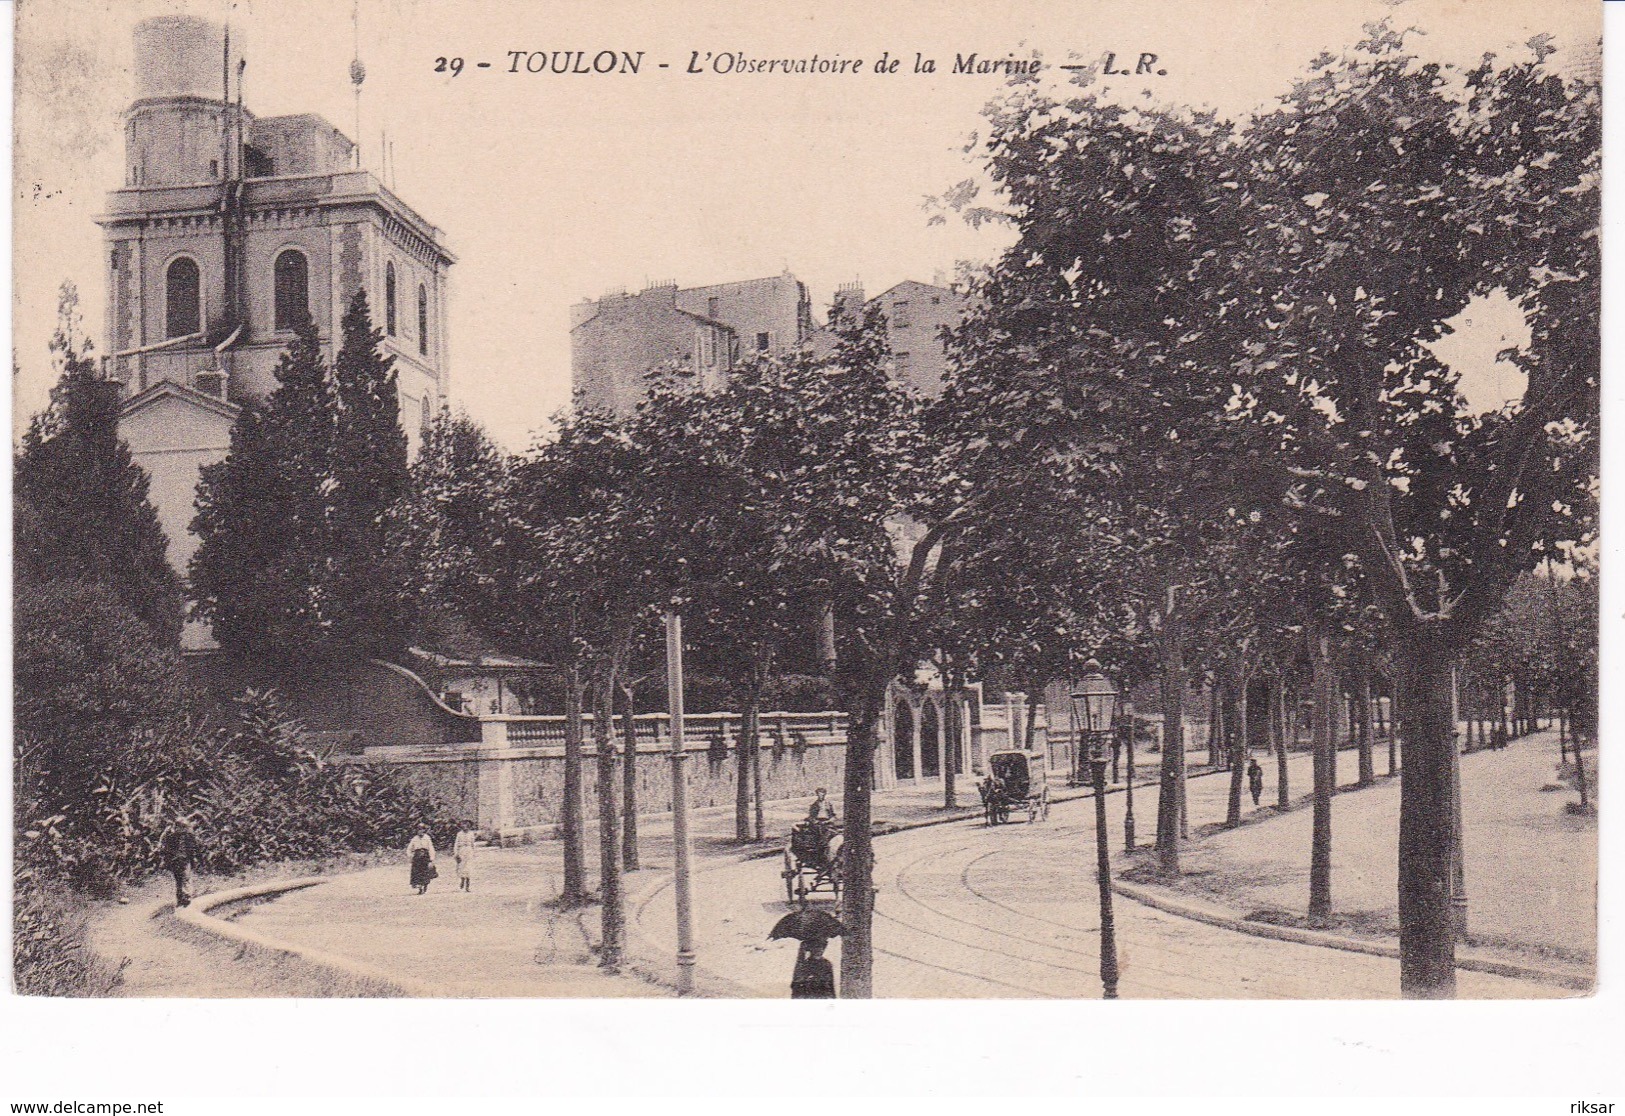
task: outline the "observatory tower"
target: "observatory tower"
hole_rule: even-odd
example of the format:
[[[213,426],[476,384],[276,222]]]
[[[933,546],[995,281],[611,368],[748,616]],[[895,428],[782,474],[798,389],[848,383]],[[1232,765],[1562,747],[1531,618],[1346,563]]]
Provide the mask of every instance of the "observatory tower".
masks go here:
[[[144,19],[135,29],[135,96],[124,116],[125,183],[108,195],[103,226],[108,259],[107,373],[125,386],[121,434],[152,477],[152,495],[170,540],[170,559],[183,572],[196,543],[188,533],[199,468],[224,456],[240,405],[263,398],[275,388],[274,370],[297,322],[310,315],[331,360],[345,307],[362,288],[398,370],[402,421],[413,442],[447,393],[446,274],[454,260],[439,230],[388,190],[371,172],[358,168],[353,141],[320,116],[308,114],[258,118],[244,104],[245,79],[251,72],[240,29],[185,15]]]

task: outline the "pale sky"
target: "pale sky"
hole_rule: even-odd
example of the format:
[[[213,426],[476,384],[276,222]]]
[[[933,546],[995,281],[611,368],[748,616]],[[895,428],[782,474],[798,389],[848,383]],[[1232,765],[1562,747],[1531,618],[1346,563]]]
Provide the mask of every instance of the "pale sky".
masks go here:
[[[1126,95],[1149,85],[1161,96],[1242,115],[1270,100],[1317,52],[1356,41],[1363,23],[1386,14],[1427,31],[1423,52],[1468,64],[1488,50],[1519,57],[1532,34],[1550,31],[1560,47],[1600,32],[1598,5],[1580,0],[1412,0],[1401,5],[1343,0],[1143,3],[1055,0],[1000,5],[822,0],[816,3],[555,3],[513,0],[359,0],[361,56],[367,68],[360,137],[367,165],[379,168],[381,131],[392,142],[395,192],[443,231],[454,254],[449,324],[453,399],[515,450],[570,397],[568,306],[582,298],[665,279],[689,286],[791,272],[809,285],[820,317],[836,284],[860,278],[871,295],[907,277],[928,281],[962,259],[987,261],[1006,244],[1007,232],[930,224],[922,201],[976,172],[963,150],[1000,78],[950,74],[955,53],[1086,61],[1155,52],[1166,77],[1112,79]],[[78,283],[87,330],[102,347],[103,251],[94,216],[122,177],[121,113],[132,97],[131,28],[143,16],[180,11],[223,19],[229,5],[248,60],[245,103],[259,116],[316,111],[348,134],[356,130],[348,69],[354,46],[350,4],[337,0],[21,0],[18,16],[15,187],[17,413],[40,408],[51,381],[46,349],[61,280]],[[691,51],[766,57],[822,55],[865,60],[860,75],[687,75]],[[638,76],[511,75],[508,51],[645,51]],[[460,77],[433,72],[439,56],[466,60]],[[893,75],[870,72],[883,50],[903,63]],[[915,52],[938,61],[933,75],[913,74]],[[1503,322],[1480,340],[1486,353],[1499,348]]]

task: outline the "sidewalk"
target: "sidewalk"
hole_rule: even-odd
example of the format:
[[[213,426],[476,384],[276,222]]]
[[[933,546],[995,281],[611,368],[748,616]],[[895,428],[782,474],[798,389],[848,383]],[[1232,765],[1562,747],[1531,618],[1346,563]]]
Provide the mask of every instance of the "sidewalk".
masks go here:
[[[1597,930],[1597,819],[1570,815],[1564,805],[1576,796],[1557,781],[1557,734],[1545,730],[1512,742],[1503,750],[1478,752],[1461,757],[1466,892],[1468,899],[1468,950],[1478,955],[1583,972],[1595,969]],[[1172,887],[1135,873],[1134,886],[1173,897],[1184,895],[1224,908],[1240,921],[1306,926],[1312,812],[1304,803],[1285,815],[1261,816],[1237,829],[1209,832],[1183,849],[1181,879]],[[1333,800],[1332,874],[1333,934],[1390,942],[1397,941],[1397,845],[1400,780],[1380,779],[1373,787],[1339,793]],[[1293,799],[1300,804],[1308,782],[1300,782]]]

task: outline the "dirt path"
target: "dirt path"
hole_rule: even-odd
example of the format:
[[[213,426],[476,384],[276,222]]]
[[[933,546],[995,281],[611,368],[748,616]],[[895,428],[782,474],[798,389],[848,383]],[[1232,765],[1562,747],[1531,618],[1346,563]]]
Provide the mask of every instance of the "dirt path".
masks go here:
[[[115,967],[123,961],[122,979],[111,995],[131,998],[154,997],[224,998],[316,995],[308,980],[289,973],[279,973],[271,966],[240,959],[234,945],[204,939],[170,917],[173,910],[172,893],[165,883],[157,881],[129,892],[127,904],[111,901],[95,904],[90,911],[89,934],[92,947]]]

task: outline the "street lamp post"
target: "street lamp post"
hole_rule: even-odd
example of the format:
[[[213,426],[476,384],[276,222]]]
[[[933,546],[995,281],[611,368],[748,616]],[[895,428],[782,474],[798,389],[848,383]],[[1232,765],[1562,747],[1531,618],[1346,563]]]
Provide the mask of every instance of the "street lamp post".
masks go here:
[[[1116,687],[1102,673],[1098,662],[1091,660],[1086,666],[1087,673],[1071,696],[1072,704],[1081,725],[1087,733],[1096,817],[1096,846],[1101,924],[1100,969],[1104,999],[1118,999],[1118,968],[1115,940],[1105,802],[1105,771],[1110,758],[1113,723],[1115,719],[1118,694]]]
[[[1124,721],[1123,732],[1125,738],[1127,774],[1127,781],[1125,785],[1125,844],[1127,852],[1133,852],[1136,847],[1133,795],[1135,774],[1134,750],[1136,723],[1132,704],[1125,702],[1123,706]]]
[[[677,984],[679,996],[692,994],[695,957],[692,924],[691,873],[691,847],[688,829],[687,788],[685,762],[687,758],[684,737],[682,638],[681,616],[674,611],[665,614],[665,622],[671,743],[671,764],[674,858],[674,891],[677,921]]]

